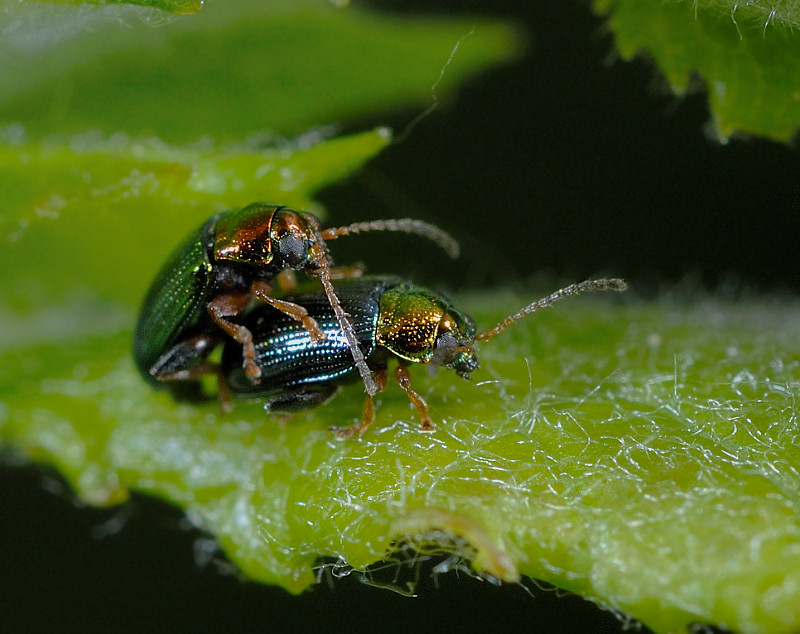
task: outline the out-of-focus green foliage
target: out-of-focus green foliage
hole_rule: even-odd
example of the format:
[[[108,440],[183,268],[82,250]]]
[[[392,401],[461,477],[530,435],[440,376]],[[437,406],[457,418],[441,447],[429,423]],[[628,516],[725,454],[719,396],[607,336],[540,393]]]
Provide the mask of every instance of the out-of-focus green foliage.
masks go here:
[[[180,15],[191,14],[196,13],[202,9],[204,5],[204,0],[89,0],[89,4],[127,4],[139,6]],[[54,5],[79,5],[84,3],[83,0],[47,0]]]
[[[297,136],[312,126],[331,125],[358,114],[375,113],[402,105],[429,105],[433,86],[457,42],[469,33],[449,65],[437,90],[444,96],[464,76],[509,58],[518,49],[517,34],[505,25],[484,20],[432,21],[381,17],[353,9],[340,10],[324,0],[214,1],[197,15],[167,19],[147,8],[111,6],[76,9],[65,5],[6,2],[0,20],[0,123],[20,122],[34,138],[50,133],[83,133],[90,128],[109,135],[121,131],[137,137],[153,134],[164,142],[193,142],[205,136],[217,142],[238,142],[257,131]]]
[[[619,53],[627,60],[644,51],[650,55],[676,92],[684,93],[699,76],[708,91],[714,131],[723,140],[737,131],[785,141],[793,137],[800,124],[800,96],[796,88],[800,83],[800,34],[796,31],[800,22],[800,7],[794,2],[689,2],[685,1],[645,2],[638,0],[595,0],[596,10],[609,13],[609,22]]]
[[[390,136],[385,129],[316,143],[310,137],[276,147],[170,146],[154,139],[138,140],[119,135],[105,140],[94,134],[73,137],[63,142],[17,140],[0,145],[0,188],[6,193],[0,218],[3,300],[9,308],[26,311],[71,301],[77,291],[89,289],[103,299],[137,305],[158,268],[180,239],[219,210],[264,199],[305,209],[312,208],[311,193],[353,171],[387,144]]]

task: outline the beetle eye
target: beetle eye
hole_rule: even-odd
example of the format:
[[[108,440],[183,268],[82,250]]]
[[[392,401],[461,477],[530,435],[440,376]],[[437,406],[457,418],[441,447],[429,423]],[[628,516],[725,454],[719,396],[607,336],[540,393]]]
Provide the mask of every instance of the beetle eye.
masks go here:
[[[435,349],[431,361],[431,365],[440,365],[455,370],[458,375],[468,379],[471,372],[479,367],[479,362],[471,346],[464,342],[460,343],[452,334],[445,332],[436,339]]]
[[[431,363],[435,365],[447,365],[453,358],[459,346],[455,337],[449,333],[444,333],[436,339],[435,347]]]
[[[286,264],[290,266],[297,266],[305,260],[307,255],[307,250],[304,239],[292,233],[286,233],[279,239],[277,247],[278,252]]]

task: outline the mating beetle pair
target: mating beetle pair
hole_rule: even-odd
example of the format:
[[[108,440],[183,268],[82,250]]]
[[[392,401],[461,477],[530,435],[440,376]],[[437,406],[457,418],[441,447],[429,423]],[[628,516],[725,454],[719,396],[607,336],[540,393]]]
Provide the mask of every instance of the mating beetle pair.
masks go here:
[[[367,394],[360,425],[331,429],[340,440],[364,432],[375,419],[373,396],[387,385],[389,359],[397,358],[396,379],[418,412],[422,432],[434,429],[424,400],[410,387],[409,363],[429,363],[450,368],[465,378],[480,365],[472,344],[491,339],[513,322],[567,296],[595,290],[625,290],[625,283],[618,279],[603,279],[573,284],[531,304],[490,329],[476,334],[474,321],[439,294],[396,278],[378,277],[344,280],[334,286],[332,279],[360,276],[360,268],[334,269],[325,241],[360,231],[402,231],[426,236],[455,257],[458,251],[457,242],[438,228],[417,220],[381,220],[322,230],[313,215],[265,203],[256,203],[245,208],[219,213],[190,235],[161,268],[145,299],[134,334],[134,358],[141,373],[152,385],[166,387],[178,398],[200,398],[199,375],[215,372],[223,405],[229,404],[229,390],[244,398],[265,398],[267,410],[298,410],[321,404],[333,396],[342,385],[362,379]],[[292,289],[284,274],[298,269],[321,281],[321,292],[273,297],[273,283]],[[209,361],[210,353],[224,343],[222,365]]]
[[[459,247],[453,238],[436,227],[417,220],[381,220],[322,230],[316,216],[267,203],[255,203],[246,207],[217,214],[188,236],[162,267],[146,295],[134,333],[134,358],[140,372],[152,386],[167,387],[176,397],[199,398],[199,384],[195,379],[205,373],[218,372],[218,366],[208,361],[209,354],[229,336],[243,347],[243,365],[249,378],[256,382],[261,372],[256,362],[252,336],[247,328],[229,319],[243,311],[256,299],[299,322],[315,342],[323,341],[324,335],[306,309],[294,303],[273,298],[272,283],[286,284],[285,272],[300,270],[320,279],[368,392],[374,394],[376,389],[350,326],[333,290],[331,278],[360,275],[359,268],[334,269],[326,242],[341,236],[366,231],[399,231],[423,235],[439,244],[455,258]],[[221,380],[220,389],[224,391],[225,380]]]

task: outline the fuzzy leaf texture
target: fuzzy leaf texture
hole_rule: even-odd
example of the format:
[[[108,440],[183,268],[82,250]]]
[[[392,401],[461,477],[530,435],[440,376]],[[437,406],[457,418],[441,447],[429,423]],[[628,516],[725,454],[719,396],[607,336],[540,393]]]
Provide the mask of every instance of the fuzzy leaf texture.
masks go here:
[[[797,30],[800,20],[800,8],[793,2],[684,1],[650,2],[639,0],[595,0],[596,11],[609,12],[609,25],[614,34],[615,44],[623,58],[630,59],[644,52],[651,57],[677,94],[686,93],[699,75],[708,93],[712,127],[718,138],[724,141],[735,133],[753,134],[781,141],[791,140],[800,125],[800,98],[796,89],[800,81],[800,34]]]
[[[415,385],[428,401],[439,430],[423,435],[403,393],[393,385],[381,397],[377,424],[362,439],[336,443],[325,433],[328,425],[347,424],[359,415],[362,398],[358,387],[347,389],[330,404],[284,421],[265,414],[258,403],[238,403],[233,413],[222,415],[217,404],[177,406],[168,395],[152,392],[136,374],[129,354],[130,322],[122,316],[112,324],[102,311],[104,335],[86,331],[87,315],[43,312],[24,332],[47,333],[54,322],[72,334],[66,338],[3,347],[0,434],[33,458],[56,465],[84,499],[97,504],[115,503],[131,488],[168,499],[202,520],[229,556],[248,576],[298,592],[316,580],[311,568],[319,556],[332,557],[359,569],[390,557],[395,542],[449,549],[486,575],[512,582],[521,574],[548,581],[631,614],[658,631],[669,631],[692,622],[711,622],[744,632],[789,632],[800,626],[800,513],[797,397],[800,386],[800,308],[754,302],[611,306],[606,298],[584,298],[517,325],[482,347],[483,366],[471,384],[443,371],[433,379],[416,367]],[[498,294],[461,300],[481,324],[491,324],[523,298]]]

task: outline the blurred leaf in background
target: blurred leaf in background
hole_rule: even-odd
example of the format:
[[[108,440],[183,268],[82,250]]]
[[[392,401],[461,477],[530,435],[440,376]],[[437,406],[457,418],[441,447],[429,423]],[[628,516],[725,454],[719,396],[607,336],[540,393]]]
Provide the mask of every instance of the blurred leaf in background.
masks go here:
[[[623,58],[629,59],[646,51],[667,79],[672,90],[680,94],[690,89],[699,77],[708,92],[712,116],[711,128],[723,142],[736,132],[763,136],[780,141],[790,141],[800,125],[800,63],[800,41],[795,30],[800,23],[800,8],[792,2],[742,2],[696,1],[642,2],[638,0],[595,0],[595,10],[609,13],[609,26],[613,32],[616,45]]]
[[[258,131],[293,137],[313,126],[321,126],[407,104],[429,104],[433,85],[457,41],[475,27],[475,32],[453,58],[438,88],[445,95],[466,75],[508,59],[521,46],[521,35],[503,24],[480,21],[386,19],[355,9],[342,10],[323,0],[269,1],[244,0],[236,2],[213,2],[197,15],[152,26],[153,13],[140,8],[111,6],[92,9],[42,3],[10,6],[0,42],[0,59],[6,60],[0,82],[0,121],[21,123],[35,139],[51,133],[67,134],[98,130],[106,136],[121,131],[133,136],[153,135],[167,143],[187,143],[206,137],[217,143],[239,142]],[[36,27],[37,35],[32,41],[29,29]]]
[[[319,127],[402,104],[430,103],[432,86],[455,44],[476,25],[480,26],[451,62],[438,90],[445,94],[459,77],[509,58],[518,47],[519,34],[498,23],[383,20],[357,10],[339,10],[324,1],[214,3],[198,15],[152,26],[153,10],[130,7],[93,7],[43,3],[7,4],[0,39],[0,121],[6,124],[0,139],[0,187],[5,192],[0,226],[5,242],[0,259],[6,303],[17,310],[62,302],[77,289],[90,288],[102,297],[135,305],[172,244],[218,210],[264,199],[308,209],[313,192],[352,171],[388,141],[382,132],[320,145],[332,132]],[[280,140],[307,132],[293,143]]]

